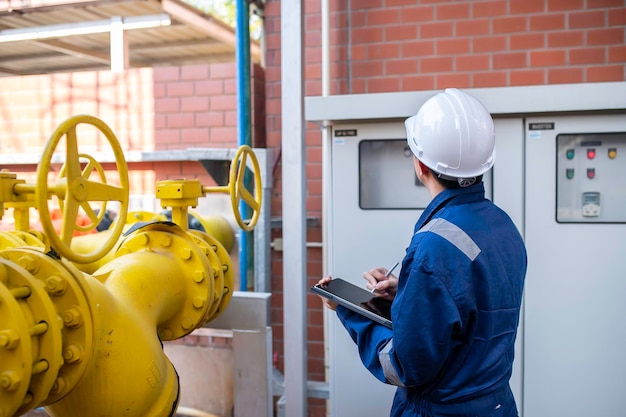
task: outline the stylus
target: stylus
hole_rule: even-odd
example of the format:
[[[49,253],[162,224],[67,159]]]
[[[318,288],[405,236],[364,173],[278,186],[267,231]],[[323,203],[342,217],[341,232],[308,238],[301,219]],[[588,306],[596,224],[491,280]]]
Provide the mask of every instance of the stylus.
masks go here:
[[[398,261],[389,269],[388,270],[384,276],[387,277],[393,272],[400,263],[400,261]],[[376,285],[374,285],[370,292],[373,293],[376,291]]]
[[[385,275],[385,277],[388,277],[396,268],[400,263],[400,261],[398,261],[389,269]]]

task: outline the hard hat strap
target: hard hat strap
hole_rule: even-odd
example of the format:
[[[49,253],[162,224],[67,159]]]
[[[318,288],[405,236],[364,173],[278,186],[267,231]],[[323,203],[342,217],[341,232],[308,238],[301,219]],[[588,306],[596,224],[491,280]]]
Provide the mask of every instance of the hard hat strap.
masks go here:
[[[437,172],[433,170],[433,171],[438,178],[449,181],[458,182],[459,186],[463,188],[470,186],[476,183],[477,179],[477,177],[473,177],[465,178],[454,177]]]

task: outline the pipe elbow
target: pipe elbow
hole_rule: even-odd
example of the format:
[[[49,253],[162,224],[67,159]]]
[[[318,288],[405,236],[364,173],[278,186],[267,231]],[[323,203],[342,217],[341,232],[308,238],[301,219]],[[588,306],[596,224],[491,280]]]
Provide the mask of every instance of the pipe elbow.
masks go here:
[[[174,367],[165,354],[154,326],[147,326],[142,315],[134,313],[126,306],[108,297],[100,300],[101,316],[101,327],[97,333],[96,346],[92,363],[84,377],[67,396],[46,408],[53,417],[72,416],[86,416],[169,417],[174,415],[179,400],[179,380]]]

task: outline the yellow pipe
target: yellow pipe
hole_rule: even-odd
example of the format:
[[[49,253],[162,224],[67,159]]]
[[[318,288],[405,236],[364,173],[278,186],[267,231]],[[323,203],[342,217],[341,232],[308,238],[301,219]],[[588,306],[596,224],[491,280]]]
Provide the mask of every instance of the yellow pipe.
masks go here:
[[[92,253],[102,246],[111,238],[112,230],[108,229],[97,233],[79,236],[74,237],[71,243],[71,250],[80,254]],[[89,263],[77,264],[75,265],[82,271],[91,274],[107,263],[112,259],[122,240],[120,239],[113,247],[111,251],[106,254],[101,258]]]
[[[83,381],[64,400],[47,407],[54,417],[89,415],[143,417],[170,417],[178,404],[178,381],[174,368],[163,353],[157,330],[163,341],[184,336],[200,326],[215,301],[213,270],[203,248],[193,243],[180,229],[169,226],[170,232],[162,231],[162,225],[139,230],[133,237],[123,243],[116,258],[96,271],[89,283],[101,311],[102,329],[96,343],[96,350],[101,353],[94,359],[99,366],[90,369]]]
[[[179,384],[175,369],[163,352],[161,341],[182,337],[215,317],[225,309],[233,289],[229,258],[216,241],[206,234],[184,232],[179,226],[156,223],[135,230],[121,242],[112,259],[91,274],[82,273],[72,263],[50,257],[40,248],[17,248],[0,251],[0,312],[3,318],[0,325],[0,414],[4,417],[15,417],[43,405],[52,417],[100,416],[105,417],[169,417],[174,415],[179,400]]]
[[[234,232],[232,227],[228,221],[222,216],[216,216],[218,215],[204,217],[192,212],[191,215],[197,219],[203,227],[205,232],[215,238],[223,245],[227,252],[231,251],[234,244]]]
[[[99,416],[108,417],[124,416],[133,417],[170,417],[177,404],[179,392],[178,378],[173,366],[164,354],[153,324],[149,318],[149,314],[137,310],[131,305],[124,305],[128,301],[128,297],[116,298],[125,291],[109,292],[120,284],[108,287],[94,279],[88,281],[90,291],[98,307],[98,315],[102,321],[101,326],[95,337],[95,355],[89,368],[80,382],[61,400],[47,406],[46,411],[53,417]]]
[[[130,254],[113,260],[94,273],[93,277],[104,283],[108,291],[116,300],[124,305],[135,319],[153,330],[170,320],[183,309],[189,292],[184,278],[176,280],[176,277],[185,277],[188,272],[177,255],[166,251],[158,252],[145,251]],[[207,286],[208,292],[212,293],[213,289]],[[206,283],[212,283],[211,279]]]

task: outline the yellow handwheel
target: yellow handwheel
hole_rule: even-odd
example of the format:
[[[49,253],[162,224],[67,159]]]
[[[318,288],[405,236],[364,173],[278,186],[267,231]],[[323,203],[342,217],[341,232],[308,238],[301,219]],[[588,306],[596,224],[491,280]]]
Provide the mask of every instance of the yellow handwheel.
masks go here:
[[[251,147],[243,144],[238,150],[230,166],[229,181],[228,187],[235,219],[240,227],[246,231],[251,231],[255,226],[259,218],[262,200],[262,188],[260,168],[258,161]],[[249,157],[253,167],[252,171],[254,179],[254,195],[245,187],[246,162]],[[252,210],[252,216],[248,222],[242,219],[242,215],[239,210],[239,204],[242,199]]]
[[[106,214],[106,209],[107,201],[102,201],[100,212],[96,214],[89,204],[82,206],[92,223],[84,226],[77,224],[75,225],[75,229],[82,232],[87,232],[97,227],[103,219]],[[93,171],[97,172],[100,178],[101,183],[106,184],[106,178],[104,170],[101,164],[93,157],[87,154],[79,154],[78,159],[87,159],[88,161],[87,165],[82,170],[81,174],[83,178],[88,179]],[[63,164],[59,173],[59,178],[66,177],[67,164]],[[63,200],[59,199],[59,205],[62,212],[64,211],[64,205]]]
[[[61,124],[52,134],[44,150],[37,174],[37,183],[35,193],[35,203],[40,215],[42,227],[49,239],[51,247],[61,255],[74,262],[81,263],[91,263],[101,258],[111,250],[120,237],[125,222],[116,222],[107,241],[98,249],[91,253],[83,254],[76,253],[71,250],[71,243],[75,230],[82,231],[76,223],[79,208],[83,209],[93,223],[93,229],[98,225],[98,217],[89,204],[90,201],[117,201],[121,203],[119,217],[123,219],[127,216],[129,197],[129,189],[128,168],[120,145],[115,135],[105,123],[96,117],[84,115],[72,116]],[[103,133],[113,150],[120,183],[119,187],[99,182],[89,181],[89,177],[95,165],[89,164],[82,172],[79,159],[84,156],[78,152],[76,129],[79,124],[90,124]],[[59,177],[55,185],[48,186],[48,173],[50,172],[53,154],[63,136],[66,136],[66,152],[64,176]],[[50,215],[48,199],[51,194],[56,196],[62,203],[63,220],[60,235],[55,230]],[[89,161],[95,161],[92,157]]]

